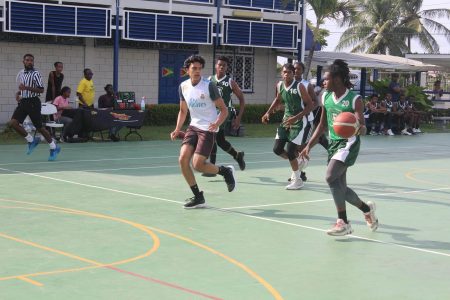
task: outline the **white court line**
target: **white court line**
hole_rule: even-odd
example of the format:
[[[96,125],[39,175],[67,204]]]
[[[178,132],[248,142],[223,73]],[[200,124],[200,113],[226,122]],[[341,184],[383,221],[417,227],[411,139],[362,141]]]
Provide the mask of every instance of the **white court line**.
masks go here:
[[[332,198],[325,198],[327,199],[322,199],[306,201],[291,202],[279,203],[268,204],[256,205],[245,206],[233,207],[223,208],[221,209],[228,210],[238,209],[251,208],[256,208],[267,207],[280,206],[291,205],[311,203],[330,201],[334,199]],[[409,194],[427,192],[433,191],[446,190],[450,189],[450,187],[446,187],[442,188],[426,189],[409,191],[399,192],[394,192],[374,194],[361,194],[361,197],[370,197],[381,196],[396,195]]]
[[[93,188],[95,188],[112,192],[153,199],[163,201],[167,203],[172,203],[181,204],[182,202],[173,200],[150,196],[113,189],[70,181],[34,174],[0,168],[0,170],[4,170],[12,172],[16,172],[31,176],[73,184]],[[315,231],[326,232],[326,230],[314,227],[297,224],[273,219],[250,215],[241,212],[218,208],[210,207],[216,211],[220,211],[255,219],[297,227],[305,229],[309,229]],[[348,235],[348,237],[352,237],[357,239],[375,242],[382,244],[389,245],[411,250],[427,253],[443,256],[450,257],[450,254],[414,247],[391,242],[387,242],[380,240],[368,238],[363,237],[354,235]],[[417,190],[410,192],[417,193],[431,191],[432,190]],[[438,188],[433,190],[439,190],[450,189],[450,188]],[[387,193],[391,195],[402,193]]]
[[[123,191],[99,186],[81,183],[73,181],[56,178],[30,173],[0,168],[0,170],[2,170],[12,172],[16,172],[25,175],[52,180],[65,183],[68,183],[81,186],[93,188],[112,192],[117,193],[146,198],[168,202],[180,204],[184,204],[184,202],[173,200],[157,197],[150,196],[141,194]]]

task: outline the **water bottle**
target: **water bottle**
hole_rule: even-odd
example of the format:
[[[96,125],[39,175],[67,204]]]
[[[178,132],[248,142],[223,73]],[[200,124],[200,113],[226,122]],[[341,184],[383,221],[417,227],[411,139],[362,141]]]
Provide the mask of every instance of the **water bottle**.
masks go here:
[[[144,111],[145,109],[145,99],[144,95],[141,99],[141,104],[140,105],[141,111]]]

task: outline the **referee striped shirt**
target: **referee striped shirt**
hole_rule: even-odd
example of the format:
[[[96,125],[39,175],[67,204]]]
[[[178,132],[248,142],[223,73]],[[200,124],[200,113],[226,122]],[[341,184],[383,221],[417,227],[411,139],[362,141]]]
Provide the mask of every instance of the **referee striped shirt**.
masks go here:
[[[21,83],[25,85],[26,87],[39,88],[44,88],[44,87],[41,74],[36,70],[32,69],[30,70],[21,70],[18,74],[16,78],[16,83],[17,81],[18,85]],[[26,98],[39,97],[40,93],[33,92],[28,90],[25,90],[21,91],[21,98]]]

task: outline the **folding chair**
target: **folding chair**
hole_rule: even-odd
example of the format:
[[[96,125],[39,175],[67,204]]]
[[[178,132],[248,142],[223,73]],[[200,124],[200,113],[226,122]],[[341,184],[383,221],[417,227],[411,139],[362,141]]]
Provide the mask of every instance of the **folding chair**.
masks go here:
[[[41,115],[43,116],[44,122],[44,126],[49,128],[51,133],[52,137],[56,138],[56,131],[57,127],[62,129],[64,125],[53,121],[53,116],[57,111],[57,110],[56,106],[50,103],[42,103],[41,106]]]

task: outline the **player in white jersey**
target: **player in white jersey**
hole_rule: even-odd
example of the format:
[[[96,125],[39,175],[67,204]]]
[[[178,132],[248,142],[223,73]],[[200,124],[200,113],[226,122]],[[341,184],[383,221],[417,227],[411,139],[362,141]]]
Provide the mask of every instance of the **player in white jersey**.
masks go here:
[[[206,79],[202,78],[201,73],[205,64],[204,60],[201,56],[193,55],[186,59],[184,65],[190,78],[181,83],[179,90],[180,100],[180,109],[175,130],[170,134],[172,141],[180,136],[180,132],[189,111],[191,119],[190,124],[183,139],[179,158],[179,162],[183,176],[193,192],[194,197],[188,199],[184,207],[188,209],[193,208],[201,208],[206,206],[205,199],[196,182],[194,174],[190,164],[192,159],[192,167],[196,170],[200,172],[223,175],[229,192],[233,191],[235,187],[234,166],[217,166],[208,162],[207,159],[210,154],[215,141],[215,138],[220,126],[226,119],[228,115],[228,110],[215,84]],[[217,113],[217,108],[220,113]]]

